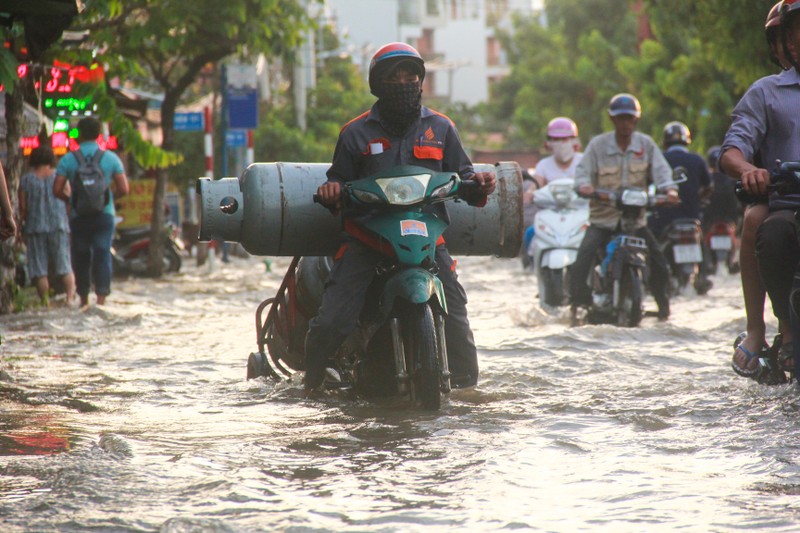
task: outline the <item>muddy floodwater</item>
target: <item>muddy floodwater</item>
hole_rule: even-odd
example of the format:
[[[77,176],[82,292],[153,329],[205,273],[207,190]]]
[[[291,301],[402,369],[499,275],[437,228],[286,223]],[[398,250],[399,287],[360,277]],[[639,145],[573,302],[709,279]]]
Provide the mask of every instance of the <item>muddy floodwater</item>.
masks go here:
[[[132,532],[147,531],[492,531],[798,531],[800,521],[800,395],[793,385],[766,387],[735,376],[729,367],[732,340],[745,324],[738,278],[719,273],[708,297],[685,294],[673,300],[671,320],[663,324],[649,317],[635,330],[603,325],[570,328],[565,315],[544,313],[537,305],[535,277],[523,274],[518,260],[470,257],[459,258],[460,275],[469,296],[468,306],[481,361],[481,381],[474,390],[455,391],[437,414],[329,395],[315,400],[302,399],[300,381],[245,380],[247,354],[256,349],[254,312],[259,302],[275,293],[290,259],[276,258],[269,273],[262,259],[253,257],[208,269],[187,262],[182,272],[159,280],[116,281],[107,306],[82,309],[53,308],[0,317],[2,376],[0,383],[0,531]]]

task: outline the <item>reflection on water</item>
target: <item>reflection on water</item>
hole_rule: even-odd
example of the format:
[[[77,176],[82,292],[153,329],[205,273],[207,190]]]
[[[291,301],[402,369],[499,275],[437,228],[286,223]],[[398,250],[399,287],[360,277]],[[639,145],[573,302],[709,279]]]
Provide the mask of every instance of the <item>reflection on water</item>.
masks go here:
[[[210,271],[190,266],[173,278],[119,282],[106,308],[38,310],[1,319],[4,378],[0,382],[0,512],[4,531],[269,531],[293,529],[407,531],[438,529],[494,530],[501,529],[638,531],[655,530],[723,531],[742,528],[792,532],[798,528],[799,449],[798,394],[792,386],[763,387],[737,377],[729,370],[730,342],[744,324],[737,278],[717,277],[710,297],[681,296],[673,302],[673,318],[664,324],[648,318],[637,330],[598,325],[569,329],[566,314],[536,308],[535,278],[521,274],[517,260],[462,258],[459,262],[482,364],[482,381],[476,389],[454,392],[439,413],[417,412],[394,403],[373,403],[331,395],[316,400],[303,400],[299,381],[245,381],[246,355],[255,349],[254,312],[259,302],[274,293],[289,259],[276,259],[270,274],[256,257]]]

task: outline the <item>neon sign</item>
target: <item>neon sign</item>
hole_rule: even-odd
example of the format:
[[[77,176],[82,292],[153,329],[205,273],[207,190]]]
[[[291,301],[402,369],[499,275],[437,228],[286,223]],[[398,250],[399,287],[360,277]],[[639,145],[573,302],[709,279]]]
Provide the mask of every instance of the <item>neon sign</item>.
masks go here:
[[[39,65],[44,75],[38,80],[33,80],[33,87],[38,90],[40,86],[45,94],[60,94],[71,93],[76,82],[93,83],[102,81],[105,77],[104,69],[99,64],[94,64],[88,67],[84,66],[73,66],[56,60],[52,66]],[[39,71],[33,65],[24,63],[17,66],[18,79],[23,80],[30,76],[34,75],[34,71]],[[4,87],[0,85],[0,91]]]
[[[52,148],[56,156],[64,156],[68,151],[79,149],[79,144],[76,139],[78,131],[74,130],[75,137],[72,136],[73,132],[63,131],[58,131],[53,133],[51,140]],[[20,142],[21,147],[25,156],[29,156],[32,150],[40,146],[40,142],[38,137],[35,136],[31,137],[23,137]],[[97,138],[98,147],[104,150],[117,150],[119,146],[117,138],[111,134],[106,140],[102,135]]]

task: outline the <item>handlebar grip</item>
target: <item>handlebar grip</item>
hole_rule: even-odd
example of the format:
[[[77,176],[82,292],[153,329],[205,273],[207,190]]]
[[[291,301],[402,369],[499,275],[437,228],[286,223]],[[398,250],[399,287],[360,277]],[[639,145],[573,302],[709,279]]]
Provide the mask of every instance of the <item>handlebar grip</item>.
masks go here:
[[[312,198],[313,199],[313,203],[317,203],[321,204],[320,197],[319,195],[315,193]]]

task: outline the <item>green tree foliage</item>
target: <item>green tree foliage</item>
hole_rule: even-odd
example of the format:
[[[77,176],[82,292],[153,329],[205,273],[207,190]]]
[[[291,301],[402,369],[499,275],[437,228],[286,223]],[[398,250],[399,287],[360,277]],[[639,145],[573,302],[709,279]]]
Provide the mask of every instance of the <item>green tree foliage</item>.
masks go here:
[[[512,69],[512,74],[494,88],[490,108],[496,124],[512,123],[509,135],[512,145],[537,146],[544,137],[547,122],[554,116],[567,115],[578,123],[584,143],[592,136],[611,128],[606,116],[606,105],[611,96],[619,92],[632,92],[642,101],[643,115],[638,128],[659,140],[664,125],[673,119],[685,122],[693,132],[695,141],[693,148],[700,151],[720,142],[729,123],[730,112],[740,96],[754,80],[777,70],[769,63],[763,27],[771,3],[748,0],[646,0],[643,4],[654,38],[638,42],[639,20],[633,3],[614,0],[561,0],[546,3],[548,25],[542,26],[537,19],[515,19],[514,33],[502,36]]]
[[[91,39],[99,59],[109,65],[108,74],[132,81],[140,87],[149,86],[162,93],[161,116],[162,149],[169,152],[174,149],[174,119],[175,111],[186,91],[195,81],[204,67],[236,54],[244,56],[262,53],[273,55],[281,54],[295,46],[307,21],[305,11],[296,0],[194,0],[190,3],[180,0],[94,0],[88,7],[83,23],[92,30]],[[169,172],[159,168],[153,202],[149,272],[156,277],[162,275],[163,205]]]
[[[306,132],[297,127],[293,102],[289,99],[275,98],[271,105],[265,105],[261,111],[259,126],[255,133],[254,150],[256,161],[278,161],[327,162],[331,160],[340,129],[346,123],[370,108],[375,99],[370,93],[366,82],[349,58],[333,56],[326,59],[317,72],[317,83],[315,88],[309,92]],[[323,28],[325,37],[324,45],[326,49],[336,49],[340,45],[328,28]]]

